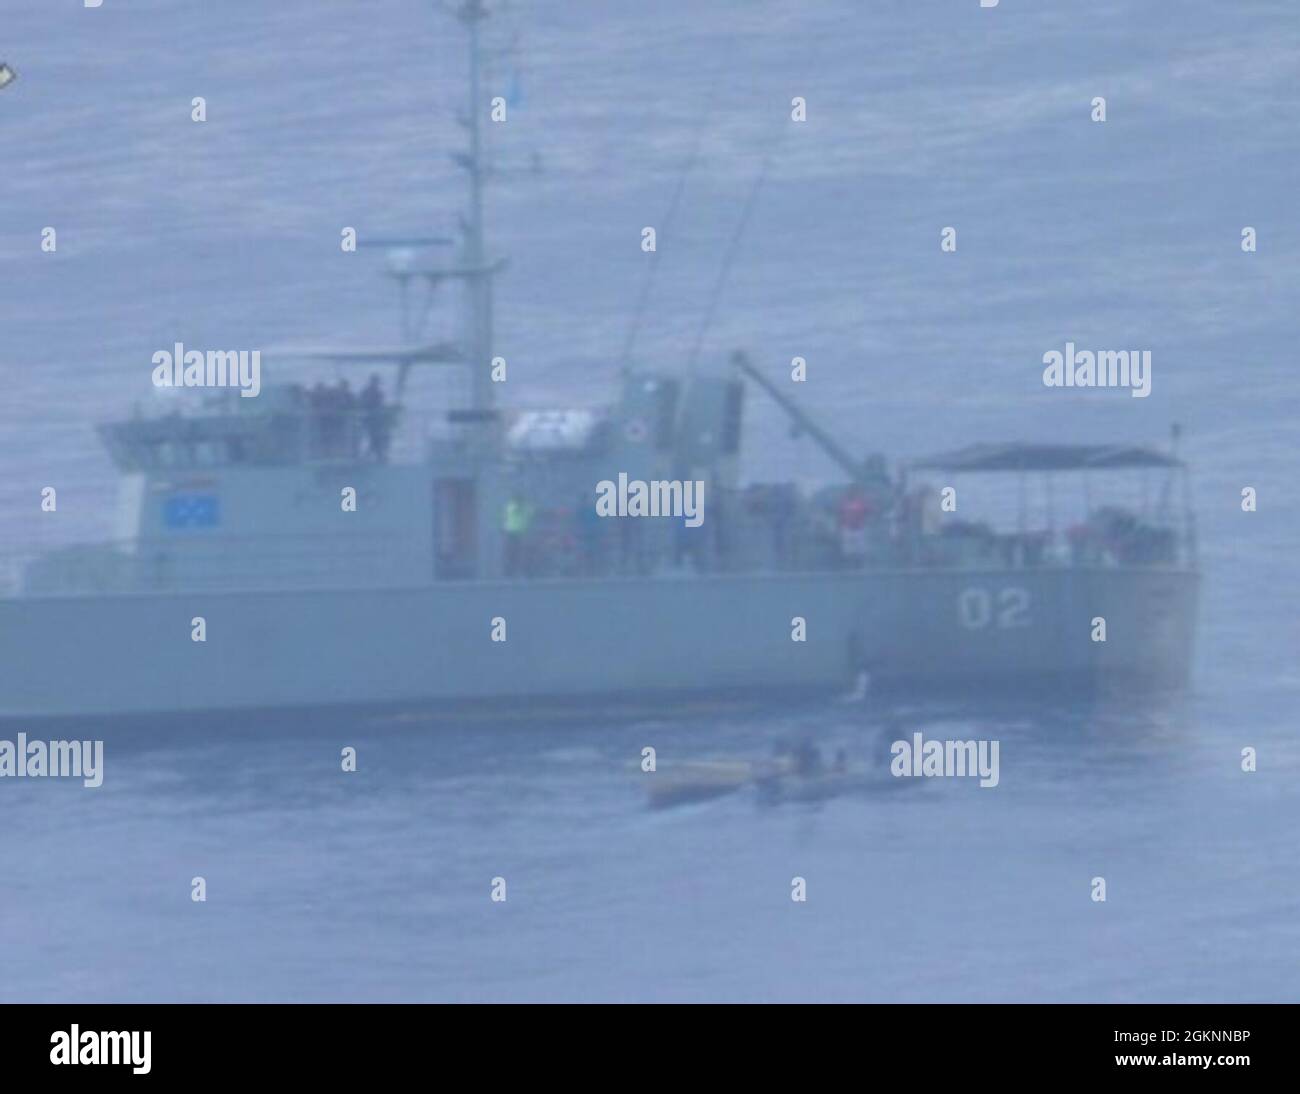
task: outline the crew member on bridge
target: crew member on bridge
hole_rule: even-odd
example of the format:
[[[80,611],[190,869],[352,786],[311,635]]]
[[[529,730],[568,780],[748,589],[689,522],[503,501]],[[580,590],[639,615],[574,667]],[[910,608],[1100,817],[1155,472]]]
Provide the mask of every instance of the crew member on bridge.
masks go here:
[[[317,458],[329,454],[329,426],[327,420],[327,413],[331,393],[323,381],[317,381],[307,395],[308,409],[308,421],[310,429],[312,456]]]
[[[335,454],[353,458],[357,456],[359,448],[359,438],[357,400],[347,379],[343,377],[334,390],[333,408],[335,415],[337,434],[337,449]]]
[[[360,409],[367,435],[369,453],[376,462],[386,463],[390,441],[390,426],[379,374],[372,373],[367,384],[362,390],[359,397]]]

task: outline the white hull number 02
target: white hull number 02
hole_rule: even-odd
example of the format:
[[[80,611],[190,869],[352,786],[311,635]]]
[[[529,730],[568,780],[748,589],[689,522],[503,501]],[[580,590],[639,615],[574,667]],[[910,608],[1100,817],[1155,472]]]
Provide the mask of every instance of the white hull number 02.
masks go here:
[[[981,630],[993,626],[1000,629],[1025,627],[1030,625],[1030,596],[1028,590],[1022,587],[1003,587],[995,593],[981,587],[971,587],[962,591],[958,598],[958,617],[963,627],[969,630]]]

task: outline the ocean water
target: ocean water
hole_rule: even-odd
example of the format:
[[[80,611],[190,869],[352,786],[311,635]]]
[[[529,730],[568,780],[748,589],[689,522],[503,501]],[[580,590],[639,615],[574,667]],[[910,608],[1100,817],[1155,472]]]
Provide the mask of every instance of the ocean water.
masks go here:
[[[4,779],[0,798],[0,1000],[853,999],[890,1000],[1295,1000],[1300,994],[1300,823],[1296,592],[1297,342],[1300,14],[1293,3],[943,2],[514,2],[494,20],[491,86],[511,91],[510,122],[490,132],[500,175],[491,192],[489,234],[512,264],[499,283],[497,339],[526,405],[574,405],[607,397],[645,267],[640,227],[661,224],[660,263],[636,352],[653,364],[684,362],[701,338],[700,368],[717,368],[736,345],[773,371],[800,354],[812,370],[803,402],[852,447],[901,457],[985,439],[1163,442],[1176,421],[1194,469],[1204,580],[1194,685],[1186,697],[1138,707],[867,701],[585,713],[544,723],[371,718],[112,731],[103,788]],[[0,96],[0,331],[0,553],[112,535],[114,478],[93,424],[151,399],[149,359],[158,346],[393,340],[397,314],[375,258],[339,252],[342,225],[374,234],[449,230],[463,194],[454,165],[465,66],[457,24],[421,0],[53,4],[4,0],[0,54],[20,75]],[[635,763],[646,744],[675,759],[766,756],[778,739],[808,733],[871,764],[910,733],[1001,741],[1001,784],[926,779],[812,805],[767,805],[746,793],[673,811],[649,812]],[[1152,349],[1152,396],[1044,389],[1041,356],[1065,343]],[[753,478],[819,481],[834,469],[757,397],[744,434]],[[764,179],[713,314],[707,303],[751,186]],[[44,519],[35,500],[47,484],[59,487],[58,520]],[[339,749],[358,748],[358,773],[339,772]],[[958,253],[940,254],[939,232],[957,227]],[[809,103],[804,126],[787,121],[794,95]],[[508,901],[489,901],[492,877],[508,878]],[[192,876],[207,878],[208,902],[190,901]],[[1088,120],[1095,95],[1107,98],[1106,124]],[[1258,512],[1240,511],[1242,487],[1258,490]],[[40,252],[43,227],[57,228],[58,252]],[[209,121],[190,122],[191,98],[202,95]],[[1242,748],[1258,750],[1258,772],[1241,772]],[[1238,245],[1247,224],[1260,234],[1256,254]],[[807,879],[807,902],[789,899],[793,876]],[[1106,903],[1089,899],[1096,875],[1107,877]]]

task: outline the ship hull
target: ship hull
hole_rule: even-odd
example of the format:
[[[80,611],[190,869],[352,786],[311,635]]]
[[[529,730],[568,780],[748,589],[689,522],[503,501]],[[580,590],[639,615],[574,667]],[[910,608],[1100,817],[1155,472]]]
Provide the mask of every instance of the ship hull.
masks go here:
[[[1179,688],[1188,680],[1197,603],[1197,576],[1188,570],[1046,569],[997,572],[915,570],[790,574],[718,575],[589,580],[465,581],[406,588],[17,598],[0,601],[0,720],[147,718],[257,711],[431,708],[445,712],[475,708],[527,715],[553,709],[645,709],[675,700],[843,690],[866,668],[875,687],[925,696],[949,692],[1007,690],[1020,693]],[[205,641],[193,641],[196,616],[204,619]],[[1105,641],[1096,640],[1098,619],[1105,619]]]

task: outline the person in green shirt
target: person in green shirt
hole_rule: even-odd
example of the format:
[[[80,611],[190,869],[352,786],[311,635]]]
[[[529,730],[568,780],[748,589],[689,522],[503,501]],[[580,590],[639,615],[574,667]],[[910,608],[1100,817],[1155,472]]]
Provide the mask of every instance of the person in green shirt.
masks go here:
[[[515,495],[508,500],[505,506],[503,518],[503,530],[505,542],[505,576],[517,576],[525,570],[526,543],[533,517],[533,507],[528,501]]]

